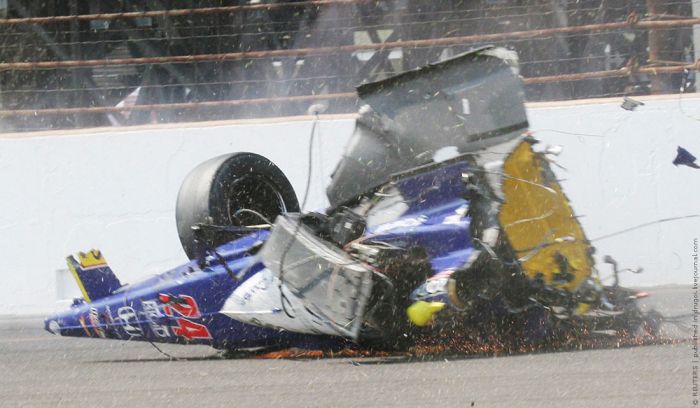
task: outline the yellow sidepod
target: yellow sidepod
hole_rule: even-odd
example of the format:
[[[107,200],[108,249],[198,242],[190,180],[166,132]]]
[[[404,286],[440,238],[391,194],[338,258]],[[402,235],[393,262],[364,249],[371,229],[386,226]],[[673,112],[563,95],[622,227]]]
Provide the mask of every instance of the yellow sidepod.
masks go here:
[[[524,140],[513,150],[504,163],[502,189],[505,199],[499,213],[499,221],[527,276],[532,279],[541,279],[546,285],[574,292],[592,273],[593,261],[590,255],[590,245],[561,188],[543,157],[532,149],[533,140]]]

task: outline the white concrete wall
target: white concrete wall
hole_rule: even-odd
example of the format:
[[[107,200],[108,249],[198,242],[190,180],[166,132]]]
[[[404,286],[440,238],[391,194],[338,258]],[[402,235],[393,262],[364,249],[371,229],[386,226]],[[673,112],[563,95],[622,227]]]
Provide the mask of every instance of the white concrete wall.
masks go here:
[[[286,173],[300,196],[304,190],[308,166],[307,154],[310,120],[284,120],[270,123],[230,123],[131,129],[111,129],[26,135],[0,134],[0,313],[44,313],[57,307],[57,299],[79,294],[63,270],[65,255],[94,247],[100,248],[121,280],[126,283],[165,270],[186,260],[178,241],[174,219],[175,200],[182,178],[197,164],[216,155],[238,151],[253,151],[268,157]],[[620,108],[618,100],[560,105],[539,105],[529,108],[531,128],[542,142],[565,146],[559,162],[568,171],[558,171],[566,191],[590,238],[657,219],[699,213],[700,171],[671,165],[678,144],[700,155],[700,100],[669,97],[645,99],[646,105],[631,113]],[[600,254],[613,254],[625,265],[644,265],[645,274],[625,277],[626,284],[690,283],[692,276],[692,239],[700,235],[699,218],[661,224],[596,243]],[[307,209],[325,205],[324,186],[354,126],[352,117],[321,120],[314,158],[314,175]]]

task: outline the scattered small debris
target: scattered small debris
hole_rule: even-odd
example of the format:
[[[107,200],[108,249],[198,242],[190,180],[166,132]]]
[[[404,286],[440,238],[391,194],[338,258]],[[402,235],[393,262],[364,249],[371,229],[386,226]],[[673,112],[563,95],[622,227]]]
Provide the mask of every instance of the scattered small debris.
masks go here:
[[[677,151],[677,155],[673,162],[674,166],[684,165],[696,169],[700,169],[699,165],[695,163],[696,159],[697,158],[688,151],[682,147],[678,146]]]
[[[623,100],[621,107],[626,110],[631,111],[635,110],[638,106],[642,106],[646,104],[642,103],[644,102],[638,101],[628,97],[624,97]]]
[[[346,348],[339,350],[311,350],[292,347],[284,349],[260,353],[254,357],[258,359],[310,359],[333,358],[350,358],[373,357],[390,357],[391,353],[384,351],[356,348]]]
[[[449,358],[466,358],[482,356],[500,356],[573,350],[589,350],[686,343],[690,339],[682,337],[670,337],[665,335],[637,334],[623,331],[607,334],[599,334],[587,332],[574,332],[552,339],[540,344],[521,344],[496,336],[485,338],[474,338],[466,333],[455,333],[451,336],[428,336],[417,339],[416,344],[404,350],[391,351],[368,349],[357,346],[352,346],[339,350],[333,350],[289,348],[249,355],[229,356],[229,358],[243,358],[299,360],[310,360],[344,358],[351,359],[350,364],[360,367],[365,359],[380,358],[381,362],[415,360],[445,361],[449,362]]]

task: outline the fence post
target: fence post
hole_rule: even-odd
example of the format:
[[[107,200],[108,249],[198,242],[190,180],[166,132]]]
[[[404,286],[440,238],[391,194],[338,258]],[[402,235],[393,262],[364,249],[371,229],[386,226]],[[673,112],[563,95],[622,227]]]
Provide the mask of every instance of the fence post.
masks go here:
[[[80,23],[76,20],[70,20],[70,33],[71,43],[70,52],[72,60],[82,60],[80,46]],[[78,101],[78,106],[84,106],[83,92],[80,85],[82,69],[73,69],[71,73],[72,79],[72,84],[76,97],[71,98],[71,102]],[[79,10],[77,0],[70,0],[69,5],[69,13],[72,15],[79,15]],[[81,114],[77,113],[74,116],[75,122],[78,126],[82,126],[83,123]]]
[[[648,36],[648,42],[649,52],[648,59],[654,61],[668,60],[665,55],[664,50],[669,46],[668,29],[655,29],[649,29]],[[670,78],[666,75],[653,75],[651,78],[651,94],[668,93],[672,89]],[[657,16],[664,13],[663,7],[660,0],[646,0],[647,10],[647,14],[653,16]]]
[[[693,62],[698,60],[700,57],[700,27],[696,25],[692,26],[693,33],[692,37],[693,43]],[[691,2],[692,10],[692,17],[700,17],[700,3],[695,1]],[[695,85],[696,93],[698,90],[698,84]]]

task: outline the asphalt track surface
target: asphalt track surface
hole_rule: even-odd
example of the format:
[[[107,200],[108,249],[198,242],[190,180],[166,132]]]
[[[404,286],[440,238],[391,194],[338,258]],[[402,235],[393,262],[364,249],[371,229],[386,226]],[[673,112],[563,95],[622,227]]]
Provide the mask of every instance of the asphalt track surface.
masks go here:
[[[216,351],[207,347],[164,345],[163,349],[179,359],[171,361],[147,343],[57,337],[43,331],[41,318],[0,316],[0,407],[279,407],[508,407],[693,407],[692,375],[693,353],[690,329],[667,325],[666,337],[677,339],[671,343],[627,348],[585,350],[497,356],[445,356],[422,359],[399,357],[264,360],[251,358],[222,359]],[[692,313],[692,291],[688,287],[655,288],[647,303],[668,316]]]

